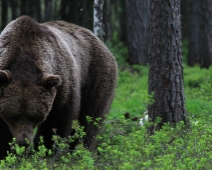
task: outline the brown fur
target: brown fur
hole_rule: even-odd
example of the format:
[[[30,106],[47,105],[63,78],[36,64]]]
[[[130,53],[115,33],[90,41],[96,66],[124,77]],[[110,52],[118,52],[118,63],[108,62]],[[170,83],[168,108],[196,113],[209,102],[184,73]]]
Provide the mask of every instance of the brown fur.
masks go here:
[[[91,150],[95,149],[96,142],[94,138],[98,134],[99,129],[91,123],[87,125],[86,116],[97,118],[103,118],[108,111],[113,98],[117,75],[117,70],[115,61],[113,56],[101,41],[88,30],[84,28],[62,21],[49,22],[40,24],[26,16],[22,16],[9,24],[1,34],[0,39],[0,147],[0,156],[4,157],[8,148],[8,143],[14,135],[19,145],[26,145],[25,138],[27,138],[32,142],[34,139],[35,146],[40,135],[43,135],[46,147],[50,148],[52,144],[53,129],[57,129],[57,134],[63,137],[68,137],[72,133],[72,121],[77,118],[80,124],[85,127],[86,136],[84,140],[84,145]],[[33,129],[38,125],[38,131],[33,140]]]

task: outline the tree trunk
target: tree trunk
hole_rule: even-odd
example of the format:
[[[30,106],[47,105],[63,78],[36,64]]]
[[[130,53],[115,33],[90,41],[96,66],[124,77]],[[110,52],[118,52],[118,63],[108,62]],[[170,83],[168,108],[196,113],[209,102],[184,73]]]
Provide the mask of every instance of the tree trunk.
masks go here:
[[[81,26],[85,27],[86,17],[86,0],[82,0],[79,2],[82,2],[78,4],[79,15],[78,16],[78,24]]]
[[[189,5],[189,1],[191,0],[181,0],[181,13],[182,29],[182,38],[183,40],[188,39],[188,26],[189,20],[188,11],[190,6]]]
[[[2,2],[1,16],[1,23],[2,21],[1,26],[1,30],[3,30],[7,24],[8,20],[7,21],[8,17],[8,2],[6,0],[2,0],[1,4]]]
[[[20,0],[20,15],[27,15],[35,19],[36,21],[41,22],[43,21],[41,17],[41,0]],[[15,0],[14,0],[12,1],[17,1]],[[45,18],[44,19],[45,21]]]
[[[28,11],[27,15],[31,16],[33,18],[37,21],[39,22],[43,21],[41,19],[41,6],[40,8],[41,4],[41,0],[30,0],[27,5],[28,5]]]
[[[87,8],[86,12],[86,16],[85,27],[93,31],[93,7],[94,1],[86,1],[86,10]]]
[[[21,0],[21,15],[29,15],[29,4],[28,6],[29,2],[28,0]]]
[[[68,0],[62,0],[61,2],[60,15],[62,20],[67,21],[68,21],[68,17],[67,19],[68,16],[68,12],[69,2]]]
[[[149,37],[148,29],[149,25],[149,0],[126,0],[126,8],[127,12],[126,19],[127,30],[127,34],[129,57],[129,63],[132,64],[147,64],[148,62],[148,58],[147,53]]]
[[[212,1],[210,0],[205,0],[203,4],[203,2],[200,2],[200,9],[201,7],[200,13],[201,17],[200,22],[200,32],[199,30],[200,36],[199,44],[200,50],[199,48],[201,63],[201,67],[204,68],[209,68],[209,67],[212,63],[212,26],[212,19],[211,21],[212,15]]]
[[[12,20],[16,19],[18,16],[17,11],[18,7],[17,9],[18,5],[17,0],[10,0],[8,1],[10,4],[12,15]]]
[[[45,0],[45,21],[51,21],[52,19],[52,0]]]
[[[110,45],[112,37],[112,33],[111,30],[112,32],[111,25],[111,0],[106,0],[104,11],[104,15],[103,17],[105,28],[105,32],[104,41],[109,43]]]
[[[119,41],[123,42],[126,46],[127,44],[127,31],[126,16],[126,1],[124,0],[117,0],[117,6],[118,4],[117,8],[120,8],[119,15],[118,13],[118,18],[116,19],[120,20],[119,23],[120,21],[120,26]],[[143,0],[145,1],[147,0]]]
[[[151,132],[155,129],[159,129],[165,122],[169,122],[172,126],[181,121],[182,120],[186,123],[186,116],[184,98],[182,57],[181,44],[180,7],[180,0],[150,0],[150,37],[149,60],[150,67],[149,76],[149,94],[153,94],[154,102],[153,104],[149,106],[148,111],[150,120],[154,122],[158,116],[161,120],[156,127],[152,127]]]
[[[62,0],[61,7],[61,13],[60,11],[63,20],[82,26],[85,26],[86,18],[86,0],[71,0],[73,1]]]
[[[98,36],[103,42],[103,36],[104,32],[103,27],[103,8],[104,0],[94,0],[94,28],[93,28],[94,30],[93,31],[96,36]]]
[[[200,23],[199,19],[200,11],[199,5],[200,7],[199,0],[190,0],[189,3],[189,38],[188,40],[189,44],[188,49],[187,64],[190,66],[194,66],[195,63],[200,63],[199,50],[199,35]]]
[[[112,19],[111,26],[113,29],[113,31],[116,36],[112,37],[113,44],[114,43],[120,43],[120,41],[124,43],[125,45],[127,44],[126,25],[126,7],[125,0],[114,0],[116,1],[111,1],[111,10],[112,16],[111,21]]]
[[[34,17],[38,22],[42,22],[41,13],[41,0],[34,0],[34,2],[35,6],[33,12],[34,10]]]

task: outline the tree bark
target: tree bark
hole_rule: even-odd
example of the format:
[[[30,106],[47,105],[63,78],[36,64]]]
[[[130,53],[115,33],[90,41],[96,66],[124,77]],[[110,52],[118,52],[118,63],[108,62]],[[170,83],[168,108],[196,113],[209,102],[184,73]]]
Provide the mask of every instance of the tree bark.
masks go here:
[[[150,37],[149,60],[150,67],[149,74],[149,94],[153,94],[154,102],[153,104],[149,106],[148,111],[149,117],[151,121],[155,121],[158,116],[161,120],[156,127],[152,127],[151,131],[153,132],[154,128],[159,129],[165,122],[169,122],[172,126],[181,121],[186,122],[186,115],[184,99],[183,74],[182,60],[181,41],[181,33],[180,10],[180,0],[150,0]]]
[[[211,21],[212,15],[212,1],[210,0],[205,0],[203,4],[203,2],[200,2],[200,9],[201,7],[200,13],[201,17],[200,22],[200,29],[199,34],[200,32],[199,39],[200,37],[199,43],[200,50],[199,48],[201,63],[202,64],[200,64],[202,68],[209,68],[209,67],[212,63],[212,26],[212,19]]]
[[[104,0],[94,0],[94,25],[93,31],[96,36],[98,36],[103,42],[103,36],[104,32],[103,27],[103,8]]]
[[[189,3],[189,37],[188,42],[189,44],[188,49],[187,64],[190,66],[194,66],[194,64],[200,63],[199,50],[199,39],[200,23],[199,19],[200,11],[200,7],[199,9],[200,3],[199,5],[199,0],[190,0]]]
[[[149,25],[149,0],[126,0],[126,9],[127,13],[126,17],[127,33],[127,40],[129,55],[129,63],[132,64],[147,64],[148,62],[148,56],[147,56],[149,37],[148,29]]]

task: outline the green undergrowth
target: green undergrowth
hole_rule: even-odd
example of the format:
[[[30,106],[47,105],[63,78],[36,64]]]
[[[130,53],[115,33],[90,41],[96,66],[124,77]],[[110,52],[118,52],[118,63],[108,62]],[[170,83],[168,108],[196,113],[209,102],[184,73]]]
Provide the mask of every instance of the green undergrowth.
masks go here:
[[[212,152],[211,148],[212,142],[212,127],[211,123],[212,117],[210,114],[207,119],[203,118],[190,118],[191,123],[189,127],[185,127],[183,123],[178,124],[175,128],[171,128],[169,124],[164,125],[162,129],[158,131],[152,136],[148,135],[147,129],[148,123],[143,126],[138,126],[138,122],[134,122],[129,119],[107,119],[104,123],[101,134],[98,137],[99,144],[96,152],[90,152],[80,144],[71,154],[68,150],[68,141],[55,136],[54,139],[55,142],[54,149],[50,150],[46,149],[42,143],[42,141],[39,150],[40,151],[28,153],[22,148],[16,145],[14,147],[14,152],[9,154],[6,160],[1,160],[0,169],[12,169],[33,170],[42,169],[46,170],[51,169],[77,169],[82,170],[86,169],[105,170],[112,170],[117,169],[123,170],[154,169],[173,170],[177,169],[181,170],[194,169],[212,169]],[[83,137],[83,132],[77,137]]]
[[[74,151],[70,152],[68,145],[76,138],[82,142],[84,134],[83,129],[75,122],[74,127],[76,131],[75,136],[66,139],[62,139],[57,136],[53,136],[54,144],[52,149],[45,149],[41,138],[40,146],[38,151],[22,148],[11,142],[13,152],[8,155],[5,160],[1,160],[0,169],[36,170],[38,169],[49,170],[67,170],[71,169],[75,170],[133,170],[144,169],[165,170],[212,169],[212,101],[212,68],[208,69],[201,69],[197,66],[192,68],[184,65],[184,87],[186,108],[190,123],[189,127],[185,127],[181,121],[175,128],[170,127],[169,124],[164,125],[162,129],[155,132],[155,134],[150,136],[147,131],[149,123],[145,122],[144,126],[140,126],[138,122],[130,119],[123,119],[126,112],[130,113],[131,118],[136,117],[143,117],[151,98],[148,94],[148,66],[129,66],[126,62],[126,54],[127,50],[122,45],[118,44],[112,50],[119,64],[119,76],[116,91],[115,98],[112,104],[110,112],[107,117],[102,126],[100,135],[97,137],[98,141],[98,146],[96,152],[91,152],[84,148],[82,143],[80,143]]]
[[[185,91],[186,107],[188,114],[190,114],[197,117],[201,117],[204,113],[208,113],[208,114],[212,113],[212,68],[206,69],[200,69],[198,66],[192,67],[185,66],[184,71],[184,81]]]

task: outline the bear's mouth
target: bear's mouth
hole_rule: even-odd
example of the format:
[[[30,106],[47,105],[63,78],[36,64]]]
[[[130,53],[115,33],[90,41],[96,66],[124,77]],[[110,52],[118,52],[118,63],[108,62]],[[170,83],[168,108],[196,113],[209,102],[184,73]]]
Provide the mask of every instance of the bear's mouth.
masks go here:
[[[16,143],[20,146],[28,147],[33,141],[33,135],[27,132],[23,132],[23,133],[18,134],[16,138]]]

